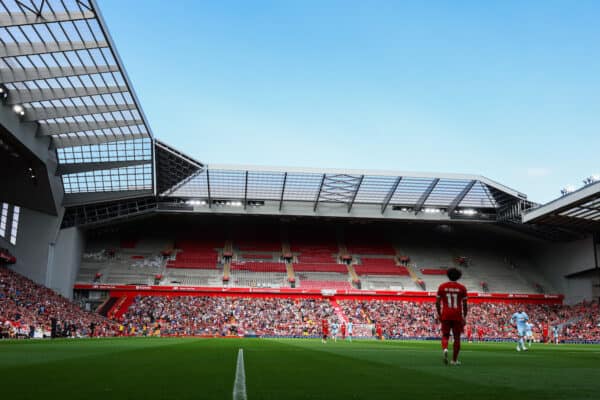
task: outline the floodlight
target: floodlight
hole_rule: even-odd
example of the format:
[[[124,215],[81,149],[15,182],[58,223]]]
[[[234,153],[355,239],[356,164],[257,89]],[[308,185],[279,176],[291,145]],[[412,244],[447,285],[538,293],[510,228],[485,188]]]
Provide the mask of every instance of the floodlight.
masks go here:
[[[466,215],[472,216],[477,214],[477,210],[471,209],[465,209],[460,211],[461,214]]]
[[[25,111],[22,105],[17,104],[13,106],[13,111],[21,116],[23,116],[25,113]]]

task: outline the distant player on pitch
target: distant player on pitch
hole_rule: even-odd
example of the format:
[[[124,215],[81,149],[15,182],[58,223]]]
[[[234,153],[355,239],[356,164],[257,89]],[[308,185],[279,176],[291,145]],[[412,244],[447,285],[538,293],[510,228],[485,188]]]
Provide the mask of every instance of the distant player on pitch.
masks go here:
[[[353,323],[351,318],[350,318],[346,325],[346,329],[347,339],[351,342],[352,342],[353,328]]]
[[[328,320],[324,318],[323,320],[322,318],[322,342],[324,345],[327,341],[327,340],[329,333],[329,325]]]
[[[453,354],[451,365],[461,365],[458,359],[461,343],[461,335],[463,331],[468,310],[467,303],[467,292],[466,287],[456,281],[461,278],[462,274],[460,270],[456,268],[450,268],[447,272],[449,282],[442,283],[438,289],[436,303],[436,308],[438,317],[441,323],[443,356],[443,360],[446,365],[448,364],[448,345],[451,331],[454,339]]]
[[[521,350],[525,351],[529,350],[525,347],[524,339],[526,335],[526,331],[527,329],[526,325],[529,320],[528,315],[524,311],[520,310],[513,314],[511,318],[511,322],[516,325],[518,336],[517,351],[521,351]]]
[[[339,325],[335,320],[331,325],[331,337],[333,338],[334,342],[337,342],[337,337],[338,333]]]
[[[533,324],[532,324],[529,322],[527,322],[526,325],[526,335],[528,349],[529,347],[530,349],[533,341]]]

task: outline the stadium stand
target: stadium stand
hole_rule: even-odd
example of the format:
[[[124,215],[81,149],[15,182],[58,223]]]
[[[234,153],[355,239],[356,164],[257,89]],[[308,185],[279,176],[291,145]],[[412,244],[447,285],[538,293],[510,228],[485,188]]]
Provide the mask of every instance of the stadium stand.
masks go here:
[[[128,326],[134,326],[139,335],[146,331],[143,326],[160,325],[160,335],[224,335],[236,335],[283,336],[306,337],[320,335],[320,319],[332,316],[333,310],[328,300],[275,298],[258,298],[205,296],[193,297],[186,296],[182,297],[137,297],[123,316],[122,323]]]
[[[370,238],[382,236],[367,230],[362,235],[355,227],[337,226],[338,235],[352,244],[338,243],[333,229],[321,229],[316,225],[299,228],[292,225],[285,228],[288,239],[280,239],[281,225],[264,225],[253,237],[251,228],[231,226],[237,240],[226,241],[227,234],[216,225],[207,227],[207,231],[215,232],[215,236],[204,234],[200,236],[193,233],[173,242],[173,234],[150,238],[138,237],[133,248],[120,248],[121,242],[102,238],[94,238],[88,241],[77,279],[78,283],[92,282],[118,284],[152,284],[156,274],[163,274],[160,284],[241,287],[301,287],[301,280],[313,281],[310,287],[317,287],[319,281],[349,281],[351,286],[369,290],[435,290],[439,284],[446,280],[445,271],[450,266],[460,266],[463,271],[463,282],[470,291],[513,293],[556,293],[554,286],[535,270],[526,257],[511,254],[510,249],[498,249],[489,245],[475,246],[455,238],[453,244],[440,241],[431,242],[422,233],[408,239],[388,234],[385,240]],[[168,272],[177,269],[212,271],[205,274],[179,274]],[[283,258],[284,248],[288,248],[291,258]],[[227,245],[231,247],[231,256],[224,257]],[[350,254],[350,260],[343,261],[341,255]],[[335,274],[329,276],[317,274]]]
[[[95,325],[94,336],[110,336],[114,335],[115,323],[93,312],[84,311],[76,304],[61,296],[50,289],[38,284],[7,268],[0,266],[0,324],[2,330],[1,337],[8,338],[33,338],[50,337],[52,333],[52,319],[56,318],[58,326],[56,335],[66,337],[79,337],[91,335],[91,324]]]
[[[213,336],[227,335],[299,337],[320,335],[320,322],[323,318],[338,322],[352,320],[353,324],[366,325],[380,324],[386,337],[392,339],[427,339],[439,337],[439,327],[433,302],[365,299],[355,299],[264,297],[249,297],[242,295],[230,296],[189,296],[137,296],[131,300],[123,314],[118,317],[126,332],[136,335],[158,334],[154,330],[160,327],[160,335],[188,335]],[[470,304],[470,314],[466,324],[474,330],[482,329],[484,340],[514,340],[514,328],[508,319],[517,308],[523,309],[529,314],[534,327],[534,333],[537,340],[542,341],[544,327],[559,326],[561,342],[578,342],[600,340],[600,315],[597,302],[585,302],[575,305],[521,304],[498,302],[478,302]]]
[[[510,322],[510,317],[518,308],[522,308],[530,316],[536,337],[541,340],[544,323],[553,326],[559,326],[561,330],[561,340],[571,341],[582,340],[600,340],[600,316],[598,312],[598,302],[582,303],[574,306],[562,305],[529,304],[519,305],[493,302],[471,304],[468,318],[465,324],[478,328],[482,328],[486,339],[495,340],[513,340],[515,335],[515,328]],[[338,300],[337,302],[345,314],[356,322],[365,324],[380,323],[388,336],[392,338],[439,338],[439,323],[436,316],[434,304],[404,301],[358,300]]]
[[[367,171],[230,167],[202,164],[154,137],[95,1],[41,1],[29,6],[15,0],[4,6],[1,99],[0,160],[15,162],[2,164],[1,261],[70,297],[74,290],[105,300],[102,312],[118,319],[120,311],[134,301],[131,293],[116,290],[122,285],[133,291],[159,290],[175,292],[185,286],[218,290],[268,288],[317,292],[322,288],[367,297],[366,290],[433,292],[444,279],[444,267],[460,266],[467,289],[488,295],[551,294],[568,289],[570,302],[599,297],[589,278],[588,292],[581,294],[571,288],[565,274],[590,272],[577,260],[597,255],[600,184],[596,178],[586,180],[585,186],[543,206],[528,201],[526,195],[480,175]],[[314,328],[286,325],[322,317],[328,300],[182,298],[180,303],[168,297],[137,300],[131,310],[138,317],[155,306],[166,309],[170,322],[183,306],[192,321],[205,305],[207,318],[226,318],[231,307],[246,310],[238,318],[243,321],[265,315],[279,325],[241,328],[271,334],[290,333],[313,334]],[[85,332],[85,324],[96,321],[112,329],[106,319],[82,312],[63,297],[2,267],[2,316],[12,327],[14,323],[48,324],[46,309],[66,314],[64,318],[77,320],[73,335]],[[386,328],[401,336],[431,334],[431,304],[339,299],[348,314],[363,322],[387,318]],[[597,335],[598,303],[581,303],[577,306],[528,306],[529,311],[562,325],[578,338]],[[483,325],[492,336],[505,337],[504,318],[511,307],[500,302],[474,306],[471,323]],[[226,329],[225,322],[214,322],[194,331]],[[173,333],[189,332],[189,321],[178,320]],[[19,214],[28,226],[19,230]],[[27,256],[35,256],[36,264],[26,263]]]
[[[408,277],[409,273],[406,267],[396,265],[395,259],[385,258],[373,258],[361,257],[360,264],[353,264],[354,269],[359,276],[366,275],[404,275]]]
[[[0,248],[0,264],[15,264],[16,262],[16,257],[13,256],[8,249],[4,248]]]
[[[201,239],[191,239],[179,240],[176,244],[178,251],[174,260],[170,260],[166,263],[168,268],[180,268],[203,269],[216,269],[217,263],[219,261],[217,249],[223,249],[225,245],[225,241],[210,237]]]

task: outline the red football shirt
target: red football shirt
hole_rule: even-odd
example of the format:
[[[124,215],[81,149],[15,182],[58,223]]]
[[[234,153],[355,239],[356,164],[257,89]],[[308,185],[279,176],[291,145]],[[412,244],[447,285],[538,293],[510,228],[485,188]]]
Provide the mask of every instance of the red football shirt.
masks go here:
[[[437,295],[441,300],[441,321],[459,321],[463,320],[462,309],[463,311],[463,300],[467,298],[467,292],[466,287],[459,283],[450,281],[440,285],[438,289]]]

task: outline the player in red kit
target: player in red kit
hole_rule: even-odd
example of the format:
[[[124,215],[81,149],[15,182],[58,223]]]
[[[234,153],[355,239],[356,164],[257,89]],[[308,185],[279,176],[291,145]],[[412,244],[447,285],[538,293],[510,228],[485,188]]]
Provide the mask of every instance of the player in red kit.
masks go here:
[[[480,327],[477,328],[478,340],[478,342],[483,342],[484,333],[484,328],[480,326]]]
[[[342,340],[345,340],[346,336],[346,324],[343,320],[341,323],[341,328]]]
[[[383,332],[381,324],[377,323],[376,326],[376,331],[377,339],[379,340],[383,340]]]
[[[329,334],[329,324],[327,320],[323,318],[322,323],[322,343],[326,343],[327,338]]]
[[[469,325],[466,330],[468,342],[471,343],[472,341],[472,329],[471,325]]]
[[[543,335],[543,342],[547,344],[548,343],[549,333],[549,325],[547,321],[546,320],[543,324],[543,329],[542,327]]]
[[[440,285],[438,289],[436,301],[436,308],[439,320],[441,321],[443,357],[444,363],[448,365],[448,345],[451,331],[454,339],[452,365],[460,365],[458,358],[461,342],[461,334],[463,331],[468,310],[467,305],[467,292],[466,287],[456,281],[461,278],[462,274],[460,270],[456,268],[450,268],[447,272],[449,281]]]

